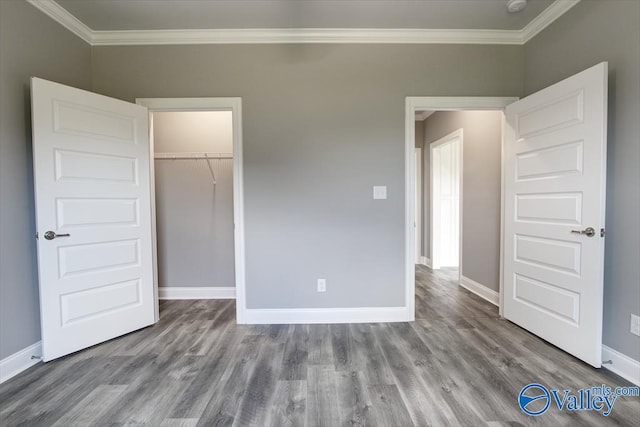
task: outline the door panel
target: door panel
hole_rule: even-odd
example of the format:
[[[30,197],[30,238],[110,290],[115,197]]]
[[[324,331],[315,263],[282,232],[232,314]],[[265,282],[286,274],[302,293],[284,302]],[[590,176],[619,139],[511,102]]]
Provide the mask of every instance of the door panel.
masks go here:
[[[44,362],[147,326],[155,322],[157,312],[154,287],[151,207],[148,115],[147,108],[35,78],[32,83],[34,169],[38,239],[38,258],[43,354]],[[44,238],[48,230],[58,235],[52,239]]]
[[[596,367],[601,366],[604,244],[604,238],[599,233],[605,222],[606,135],[607,97],[607,63],[602,63],[508,106],[506,110],[505,133],[504,299],[503,313],[506,318]],[[593,228],[594,236],[583,233],[589,227]]]

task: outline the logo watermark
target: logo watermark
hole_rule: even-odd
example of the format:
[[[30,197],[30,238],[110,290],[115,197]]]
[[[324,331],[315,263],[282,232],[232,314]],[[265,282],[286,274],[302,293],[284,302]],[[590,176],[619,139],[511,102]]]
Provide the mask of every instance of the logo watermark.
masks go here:
[[[554,389],[550,389],[543,385],[538,383],[532,383],[525,386],[520,392],[518,398],[519,405],[523,412],[531,416],[539,416],[543,414],[554,404],[559,410],[576,411],[594,411],[599,412],[604,416],[610,416],[617,398],[623,396],[630,396],[635,397],[640,396],[640,387],[611,387],[604,384],[603,385],[580,389],[574,392],[568,389],[562,390]]]

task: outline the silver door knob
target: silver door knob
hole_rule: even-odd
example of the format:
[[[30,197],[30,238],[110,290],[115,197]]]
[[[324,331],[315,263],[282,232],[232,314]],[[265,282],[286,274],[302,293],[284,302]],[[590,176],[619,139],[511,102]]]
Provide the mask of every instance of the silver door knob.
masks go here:
[[[57,237],[68,237],[71,235],[67,233],[65,234],[58,234],[53,231],[46,231],[44,234],[44,238],[47,240],[52,240],[56,238]]]
[[[586,229],[582,230],[571,230],[571,233],[576,234],[586,235],[587,237],[591,237],[595,236],[596,232],[594,228],[592,227],[587,227]]]

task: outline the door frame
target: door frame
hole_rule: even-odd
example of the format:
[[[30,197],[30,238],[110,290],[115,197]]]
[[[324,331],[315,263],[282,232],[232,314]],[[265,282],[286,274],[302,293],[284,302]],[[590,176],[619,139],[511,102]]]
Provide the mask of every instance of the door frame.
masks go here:
[[[234,224],[235,281],[236,321],[239,325],[246,323],[245,316],[246,310],[245,255],[243,163],[242,110],[242,99],[238,97],[203,97],[201,98],[137,98],[136,103],[147,107],[149,111],[150,142],[152,197],[152,210],[154,261],[154,272],[155,276],[154,285],[156,293],[156,305],[158,301],[157,255],[155,191],[155,183],[153,137],[153,112],[223,111],[232,111],[233,143],[233,190]]]
[[[416,254],[414,259],[416,264],[420,264],[422,260],[423,234],[423,227],[424,225],[422,221],[423,201],[423,183],[424,179],[422,173],[422,167],[423,149],[417,146],[415,149],[415,161],[414,159],[416,170],[415,175],[415,198],[416,206],[414,206],[416,215],[415,222],[414,235],[416,240],[415,243]]]
[[[463,275],[462,245],[463,203],[463,149],[464,145],[463,138],[464,132],[462,127],[430,144],[429,151],[430,149],[430,182],[429,186],[430,190],[430,224],[429,222],[430,231],[429,240],[432,269],[440,269],[440,264],[439,253],[436,249],[436,241],[435,237],[436,231],[435,223],[436,211],[435,207],[434,188],[434,152],[438,147],[451,142],[456,139],[459,141],[459,159],[458,181],[459,185],[458,192],[459,196],[458,207],[459,211],[458,230],[458,282]]]
[[[415,138],[415,112],[423,110],[452,111],[465,110],[495,110],[504,111],[506,106],[518,100],[518,97],[441,97],[409,96],[405,99],[405,305],[411,321],[415,319],[415,237],[414,233],[415,211],[415,164],[414,160]],[[500,259],[500,281],[499,288],[500,298],[499,313],[502,314],[503,258],[502,244],[503,234],[504,196],[504,164],[501,170],[501,204]],[[504,138],[503,136],[501,158],[504,151]],[[504,113],[503,115],[503,128],[504,126]]]

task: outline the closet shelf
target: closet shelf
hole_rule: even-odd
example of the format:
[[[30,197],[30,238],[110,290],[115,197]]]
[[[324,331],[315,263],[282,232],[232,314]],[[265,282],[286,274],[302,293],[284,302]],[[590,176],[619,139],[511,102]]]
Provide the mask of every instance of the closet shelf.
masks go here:
[[[165,160],[188,159],[233,159],[233,153],[209,153],[181,152],[177,153],[155,153],[153,157],[157,160]]]

